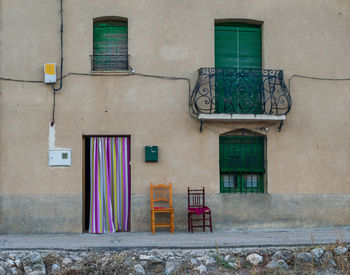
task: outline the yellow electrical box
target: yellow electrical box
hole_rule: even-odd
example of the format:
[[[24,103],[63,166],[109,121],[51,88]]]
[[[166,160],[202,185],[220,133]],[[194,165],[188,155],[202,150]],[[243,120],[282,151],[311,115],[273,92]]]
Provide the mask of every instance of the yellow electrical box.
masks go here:
[[[54,63],[48,63],[44,65],[45,83],[48,84],[56,83],[56,64]]]

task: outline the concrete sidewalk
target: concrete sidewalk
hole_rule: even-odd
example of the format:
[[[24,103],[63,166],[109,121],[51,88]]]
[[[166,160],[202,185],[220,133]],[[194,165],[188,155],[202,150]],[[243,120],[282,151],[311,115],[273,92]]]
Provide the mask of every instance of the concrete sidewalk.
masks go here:
[[[230,231],[209,233],[210,232],[197,232],[193,233],[176,232],[174,235],[167,232],[156,233],[155,235],[148,233],[121,233],[97,235],[87,234],[65,235],[60,234],[50,235],[0,235],[0,250],[52,249],[82,250],[91,248],[98,249],[104,249],[121,250],[131,248],[212,248],[217,246],[221,248],[246,247],[291,246],[302,246],[324,244],[329,244],[337,242],[350,243],[350,227],[340,227],[338,228],[287,229],[279,230],[234,230]]]

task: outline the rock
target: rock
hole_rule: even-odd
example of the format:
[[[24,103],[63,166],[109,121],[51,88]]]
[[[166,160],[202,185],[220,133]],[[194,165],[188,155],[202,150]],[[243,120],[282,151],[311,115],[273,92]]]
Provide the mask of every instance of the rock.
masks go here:
[[[8,258],[14,261],[15,261],[16,257],[16,254],[15,253],[11,253],[6,257]]]
[[[322,255],[321,262],[322,264],[327,266],[330,267],[337,267],[337,265],[335,261],[334,260],[333,255],[330,251],[326,251],[323,256]]]
[[[165,267],[165,274],[168,275],[178,274],[181,268],[181,264],[180,266],[178,263],[171,261],[167,261]]]
[[[69,258],[65,257],[67,258],[63,258],[62,260],[62,264],[66,266],[67,266],[73,263],[73,261]]]
[[[208,265],[210,265],[216,263],[216,260],[214,258],[210,257],[209,257],[205,260],[205,264]]]
[[[273,260],[266,265],[267,268],[272,269],[276,269],[287,270],[289,267],[287,263],[283,260],[282,259],[280,260]]]
[[[206,272],[207,272],[207,270],[206,266],[202,265],[199,266],[193,269],[195,270],[201,272],[199,273]]]
[[[224,258],[225,261],[229,261],[230,259],[230,255],[226,255]]]
[[[42,258],[40,254],[36,252],[29,254],[23,258],[23,265],[25,273],[29,275],[39,275],[46,274],[46,271],[44,263]]]
[[[6,270],[8,267],[8,263],[6,262],[0,262],[0,266],[4,268]]]
[[[146,261],[141,261],[140,264],[145,268],[149,267],[148,266],[148,262]]]
[[[140,255],[139,258],[141,260],[149,260],[153,257],[152,256],[144,255]]]
[[[6,262],[8,263],[8,267],[11,268],[15,266],[15,262],[13,260],[9,259],[8,258]]]
[[[198,259],[198,260],[203,262],[207,260],[209,258],[207,256],[204,256],[196,258]]]
[[[6,271],[1,265],[0,268],[0,275],[6,275]]]
[[[81,272],[81,267],[80,267],[76,265],[72,265],[68,267],[67,270],[69,271],[68,274],[80,274]]]
[[[296,262],[299,263],[311,263],[313,259],[313,255],[309,252],[301,252],[296,255]]]
[[[51,266],[51,270],[53,274],[60,274],[60,270],[61,270],[60,266],[58,264],[54,264]]]
[[[198,260],[195,258],[191,258],[190,262],[191,260],[191,265],[197,265],[198,264]]]
[[[254,265],[258,265],[258,264],[262,263],[263,259],[264,258],[260,255],[256,253],[251,253],[253,254],[249,254],[246,258],[247,261]]]
[[[334,251],[334,252],[337,256],[345,254],[348,250],[348,249],[347,247],[339,246],[335,248]]]
[[[85,262],[84,261],[84,259],[78,256],[74,256],[76,257],[73,257],[73,261],[79,263]]]
[[[168,262],[170,261],[166,262],[165,269],[165,274],[168,275],[172,274],[175,268],[175,263],[173,262]]]
[[[136,264],[134,267],[135,274],[143,274],[143,275],[145,274],[145,270],[144,269],[140,264]]]
[[[124,266],[126,266],[131,267],[133,264],[131,261],[127,260],[124,261]],[[145,262],[147,263],[146,266],[148,263],[146,261],[142,261],[140,264],[144,266],[144,264],[141,263]]]
[[[24,273],[16,267],[11,267],[9,271],[10,271],[9,274],[16,275],[21,275]]]
[[[325,248],[323,247],[319,248],[315,248],[312,250],[311,251],[312,255],[317,259],[320,259],[322,257],[325,252]]]
[[[316,270],[314,271],[313,275],[336,275],[341,274],[338,271],[332,268],[329,269],[321,270],[320,271]]]
[[[20,259],[16,259],[15,262],[16,265],[18,269],[19,269],[23,271],[24,269],[23,268],[23,264],[21,260]]]
[[[98,265],[100,266],[101,270],[105,271],[108,270],[108,269],[111,264],[111,260],[108,256],[104,256],[104,257],[97,261]],[[127,260],[126,263],[127,265]]]
[[[292,253],[290,251],[284,250],[283,251],[279,251],[275,252],[271,258],[273,260],[279,260],[281,259],[286,261],[290,261],[292,258]]]
[[[142,260],[146,260],[159,263],[164,262],[163,260],[159,258],[152,255],[140,255],[139,259]]]

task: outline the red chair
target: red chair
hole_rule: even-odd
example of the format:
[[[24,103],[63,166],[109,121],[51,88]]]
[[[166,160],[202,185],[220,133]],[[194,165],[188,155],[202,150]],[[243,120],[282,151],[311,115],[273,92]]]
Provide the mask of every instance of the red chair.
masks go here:
[[[210,231],[212,232],[212,225],[211,212],[210,208],[205,205],[205,191],[204,187],[201,189],[190,189],[188,186],[188,231],[193,233],[193,228],[202,228],[204,233],[206,227],[210,227]],[[196,222],[196,224],[193,223]]]

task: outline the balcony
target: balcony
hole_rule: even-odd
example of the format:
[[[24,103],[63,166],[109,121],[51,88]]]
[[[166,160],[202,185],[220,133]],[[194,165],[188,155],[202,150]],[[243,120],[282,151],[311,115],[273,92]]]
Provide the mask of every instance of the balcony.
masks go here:
[[[123,70],[127,70],[129,69],[128,60],[128,55],[110,54],[97,54],[93,55],[90,55],[91,61],[91,70],[94,71],[112,71]]]
[[[202,68],[198,70],[199,76],[194,90],[191,95],[190,100],[191,111],[200,119],[205,120],[221,120],[225,121],[230,120],[284,120],[286,114],[291,110],[292,101],[283,76],[283,70],[261,70],[245,69],[223,68]]]

